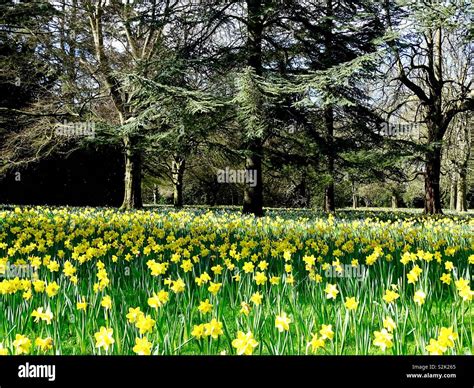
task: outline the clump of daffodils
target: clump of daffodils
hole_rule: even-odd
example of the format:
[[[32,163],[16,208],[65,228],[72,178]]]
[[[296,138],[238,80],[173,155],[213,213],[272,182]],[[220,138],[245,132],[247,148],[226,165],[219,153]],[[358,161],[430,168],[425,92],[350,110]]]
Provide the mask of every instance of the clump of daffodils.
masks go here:
[[[430,343],[426,347],[426,351],[431,355],[441,355],[446,352],[450,348],[454,348],[455,342],[458,338],[458,334],[453,331],[453,326],[447,328],[443,326],[440,331],[439,335],[437,339],[430,339]]]
[[[325,348],[326,340],[332,340],[334,336],[334,333],[332,329],[332,325],[328,325],[322,324],[321,328],[318,333],[313,333],[311,340],[307,343],[307,348],[310,348],[312,353],[316,353],[320,349]]]
[[[255,349],[259,344],[254,338],[250,330],[246,333],[238,330],[237,338],[232,341],[232,346],[235,348],[238,355],[251,355]]]
[[[209,322],[204,324],[194,325],[191,335],[197,339],[199,339],[207,337],[211,337],[212,339],[216,339],[223,334],[223,323],[214,318]]]

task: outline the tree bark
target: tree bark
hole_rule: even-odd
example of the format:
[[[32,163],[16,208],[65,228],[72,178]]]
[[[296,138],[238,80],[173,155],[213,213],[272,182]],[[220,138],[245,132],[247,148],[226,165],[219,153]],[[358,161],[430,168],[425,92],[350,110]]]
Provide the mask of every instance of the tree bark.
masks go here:
[[[185,159],[178,157],[173,160],[172,165],[172,171],[173,189],[174,187],[173,194],[173,204],[175,208],[179,208],[183,207],[183,182],[185,167]]]
[[[440,184],[441,162],[441,148],[439,145],[435,145],[433,151],[427,153],[426,158],[425,185],[425,201],[424,210],[425,214],[442,214],[441,199]]]
[[[256,216],[263,216],[263,193],[262,170],[263,148],[263,143],[261,138],[253,138],[247,142],[246,153],[245,168],[248,174],[255,174],[256,180],[254,187],[247,183],[244,185],[243,214],[252,214]],[[247,41],[248,57],[247,64],[254,69],[256,75],[262,75],[262,44],[263,24],[261,16],[262,10],[262,0],[247,0],[247,7],[248,11],[247,20],[248,37]]]
[[[142,201],[141,178],[141,166],[142,168],[141,153],[136,148],[136,140],[128,136],[124,138],[125,161],[124,192],[124,199],[121,208],[124,209],[137,209],[142,208],[143,204]]]

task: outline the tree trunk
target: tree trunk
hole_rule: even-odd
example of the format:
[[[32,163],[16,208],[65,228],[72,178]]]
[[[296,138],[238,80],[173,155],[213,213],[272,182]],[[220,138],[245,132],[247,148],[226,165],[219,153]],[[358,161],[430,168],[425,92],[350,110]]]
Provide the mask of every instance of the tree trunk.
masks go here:
[[[173,204],[175,208],[181,208],[183,205],[183,181],[185,166],[185,159],[178,157],[173,160],[172,165],[172,169],[173,189],[174,187],[173,196]]]
[[[467,189],[467,172],[465,168],[461,167],[460,171],[459,172],[459,177],[457,183],[457,195],[456,210],[459,212],[463,212],[467,211],[467,199],[466,195]]]
[[[430,82],[431,101],[424,110],[427,112],[428,144],[432,146],[432,150],[428,152],[426,159],[425,186],[425,214],[442,214],[441,201],[440,179],[441,169],[441,143],[448,125],[442,113],[442,82],[439,82],[443,79],[442,66],[442,46],[441,29],[437,28],[434,32],[434,37],[430,36],[430,47],[429,66],[433,71],[437,82]]]
[[[334,183],[329,183],[325,188],[325,200],[324,207],[325,211],[331,213],[335,211],[335,198]]]
[[[248,176],[254,176],[255,180],[254,184],[246,183],[245,184],[243,203],[243,214],[253,214],[256,216],[263,216],[263,196],[262,173],[262,156],[263,148],[260,139],[251,140],[251,144],[248,146],[249,154],[246,158],[245,167]]]
[[[331,213],[335,211],[335,200],[334,177],[334,162],[335,158],[334,145],[334,110],[332,106],[325,107],[324,116],[325,128],[326,132],[327,162],[327,171],[331,181],[325,186],[324,203],[324,210]],[[324,64],[326,68],[330,68],[334,64],[333,55],[333,44],[334,40],[333,27],[333,0],[326,0],[325,6],[326,21],[326,25],[324,29],[324,33],[325,51],[323,57]],[[331,94],[331,90],[329,87],[328,93]]]
[[[353,209],[357,209],[358,207],[358,200],[357,189],[355,181],[352,181],[351,185],[352,189],[352,207]]]
[[[457,184],[456,173],[454,173],[451,175],[450,184],[450,205],[449,203],[450,210],[456,210],[457,198]]]
[[[142,202],[141,183],[141,153],[135,149],[136,141],[128,136],[124,139],[125,161],[124,193],[124,199],[121,208],[124,209],[137,209],[142,208],[143,204]]]
[[[332,106],[325,109],[324,117],[325,116],[326,137],[327,145],[327,166],[328,174],[330,178],[330,182],[326,185],[325,189],[324,204],[324,210],[327,212],[335,212],[335,201],[334,178],[334,159],[333,146],[334,124],[334,112]]]
[[[125,106],[125,101],[119,80],[115,76],[109,63],[109,58],[106,56],[104,48],[103,26],[102,22],[103,10],[101,3],[95,4],[95,12],[89,14],[89,21],[92,33],[95,54],[98,64],[98,72],[103,76],[103,84],[109,93],[116,110],[121,125],[123,125],[130,113]],[[141,151],[137,149],[137,139],[131,136],[125,136],[123,141],[124,145],[125,162],[124,185],[124,198],[121,207],[123,209],[142,208],[141,177]]]
[[[392,194],[391,199],[391,205],[392,209],[396,209],[399,208],[399,200],[397,195],[396,194]]]
[[[459,166],[459,170],[457,186],[457,197],[456,210],[459,212],[463,212],[467,211],[467,188],[468,170],[469,162],[471,155],[471,146],[472,142],[471,137],[472,136],[470,123],[469,123],[467,114],[463,114],[459,122],[462,129],[461,134],[462,138],[460,142],[461,147],[462,151],[459,157],[460,161]]]
[[[253,138],[247,142],[246,153],[245,168],[247,174],[255,174],[256,182],[253,184],[246,183],[244,187],[243,214],[253,214],[257,216],[263,216],[263,192],[262,171],[263,143],[261,138]],[[247,0],[247,4],[248,14],[247,18],[248,24],[248,38],[247,42],[248,56],[247,64],[254,69],[256,75],[262,75],[262,36],[263,32],[262,9],[262,0]]]
[[[153,189],[153,202],[155,206],[157,204],[158,194],[158,189],[156,184],[154,184]]]
[[[300,183],[296,186],[295,191],[295,193],[297,197],[296,202],[296,206],[299,206],[305,208],[310,206],[310,192],[308,188],[306,170],[303,170],[302,178],[301,179]]]
[[[441,146],[435,145],[433,150],[427,153],[426,158],[425,185],[425,201],[424,210],[425,214],[442,214],[440,184],[441,162]]]
[[[398,209],[401,205],[402,201],[400,189],[398,185],[394,184],[388,186],[391,187],[391,205],[392,209]]]

